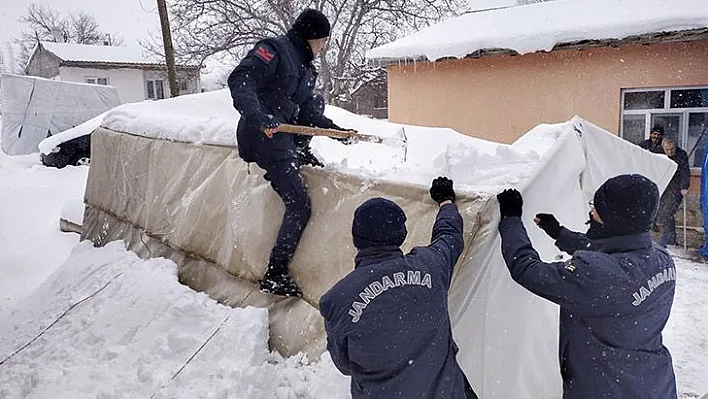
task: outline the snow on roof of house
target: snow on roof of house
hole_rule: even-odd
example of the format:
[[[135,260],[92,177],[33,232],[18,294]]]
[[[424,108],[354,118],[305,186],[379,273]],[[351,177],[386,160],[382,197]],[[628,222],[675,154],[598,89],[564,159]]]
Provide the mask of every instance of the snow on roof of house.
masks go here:
[[[67,43],[41,42],[41,44],[44,48],[65,61],[108,63],[150,64],[160,64],[162,63],[156,56],[145,56],[139,48],[99,45],[91,45]]]
[[[492,49],[509,49],[521,54],[539,51],[550,51],[558,44],[590,40],[610,40],[654,33],[684,31],[708,28],[708,0],[557,0],[515,7],[475,12],[452,18],[395,41],[367,51],[367,59],[393,60],[426,58],[431,61],[449,57],[462,58],[479,50]]]

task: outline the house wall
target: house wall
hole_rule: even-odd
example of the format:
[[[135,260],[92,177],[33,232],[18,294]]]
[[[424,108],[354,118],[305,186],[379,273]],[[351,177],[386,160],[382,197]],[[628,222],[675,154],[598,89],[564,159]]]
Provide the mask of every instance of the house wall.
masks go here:
[[[388,66],[389,98],[389,121],[430,126],[450,127],[469,135],[500,142],[510,143],[537,124],[561,122],[569,119],[576,114],[615,134],[619,133],[621,89],[630,88],[708,85],[708,39],[692,42],[604,47],[581,50],[568,50],[512,56],[494,56],[472,59],[412,63]]]
[[[146,98],[145,93],[143,75],[143,71],[139,69],[101,69],[70,67],[60,67],[60,79],[63,81],[85,83],[86,77],[108,77],[108,84],[116,88],[121,102],[124,103],[142,101]]]
[[[41,47],[38,51],[34,53],[28,62],[24,72],[28,75],[40,77],[49,79],[53,79],[60,74],[59,66],[61,61],[62,60],[55,55],[47,51]]]

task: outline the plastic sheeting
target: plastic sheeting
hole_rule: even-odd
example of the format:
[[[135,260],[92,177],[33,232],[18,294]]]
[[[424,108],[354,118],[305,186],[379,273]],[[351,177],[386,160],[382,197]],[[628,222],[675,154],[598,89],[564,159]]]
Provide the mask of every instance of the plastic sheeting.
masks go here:
[[[98,129],[92,135],[92,161],[85,194],[84,237],[99,245],[114,239],[124,239],[140,256],[167,256],[180,265],[180,281],[232,306],[269,307],[271,346],[287,356],[302,351],[313,357],[324,352],[324,328],[316,306],[321,295],[353,268],[355,249],[351,242],[351,223],[354,209],[369,197],[382,196],[396,201],[407,212],[409,233],[403,250],[428,243],[437,207],[429,198],[428,187],[374,180],[364,176],[303,167],[303,174],[312,197],[313,213],[290,269],[304,291],[304,299],[284,299],[259,293],[255,285],[264,272],[283,212],[282,204],[257,167],[250,167],[238,158],[234,148],[173,142]],[[500,217],[494,195],[459,191],[456,201],[465,221],[465,249],[456,267],[449,298],[450,315],[460,363],[479,396],[487,398],[548,398],[561,396],[561,383],[557,360],[558,306],[529,293],[512,281],[502,259],[497,225]],[[531,222],[535,212],[552,212],[570,229],[583,230],[591,194],[606,179],[619,173],[641,173],[656,181],[662,191],[677,167],[668,158],[649,153],[576,117],[540,162],[534,176],[523,184],[525,220],[531,239],[545,261],[551,261],[562,256],[547,236]]]
[[[3,118],[2,131],[2,150],[9,155],[29,154],[38,151],[38,145],[43,139],[80,124],[120,104],[116,88],[109,86],[93,85],[50,80],[34,77],[3,74],[0,78],[0,112]]]

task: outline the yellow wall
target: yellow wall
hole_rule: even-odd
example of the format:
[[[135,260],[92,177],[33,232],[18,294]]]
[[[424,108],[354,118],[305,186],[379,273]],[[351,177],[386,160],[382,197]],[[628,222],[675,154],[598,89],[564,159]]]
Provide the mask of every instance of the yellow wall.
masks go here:
[[[388,67],[389,101],[389,121],[428,126],[450,127],[469,135],[495,141],[509,143],[540,123],[553,123],[567,120],[576,114],[614,133],[619,133],[621,88],[630,88],[708,85],[708,39],[690,42],[604,47],[581,50],[566,50],[517,56],[494,56],[481,58],[393,65]]]

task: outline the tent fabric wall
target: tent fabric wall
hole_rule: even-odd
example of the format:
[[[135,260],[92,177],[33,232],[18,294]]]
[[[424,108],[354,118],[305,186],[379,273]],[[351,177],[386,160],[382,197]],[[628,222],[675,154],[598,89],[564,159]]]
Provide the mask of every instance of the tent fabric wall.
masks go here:
[[[304,291],[304,299],[284,299],[259,293],[255,287],[264,270],[284,211],[280,200],[259,173],[251,173],[250,166],[239,159],[234,148],[153,139],[99,128],[92,135],[92,161],[85,194],[84,237],[99,245],[120,238],[142,256],[167,256],[180,265],[179,280],[229,305],[269,307],[271,346],[287,356],[302,351],[314,358],[324,351],[324,330],[316,307],[320,296],[353,268],[355,250],[351,241],[351,222],[354,209],[369,197],[382,196],[396,201],[407,212],[409,233],[403,250],[428,243],[437,207],[429,198],[428,187],[373,179],[365,176],[304,167],[303,174],[312,198],[313,214],[290,268]],[[465,222],[465,249],[456,268],[448,302],[455,339],[460,349],[458,359],[475,389],[484,398],[542,398],[561,397],[561,387],[557,356],[558,306],[531,294],[512,281],[502,259],[497,225],[500,217],[494,194],[478,192],[458,192],[457,204]],[[642,151],[633,151],[634,146],[577,117],[567,123],[549,153],[542,154],[533,178],[519,187],[525,195],[524,222],[542,257],[549,262],[562,256],[548,237],[531,223],[535,212],[553,212],[568,228],[582,230],[587,216],[589,195],[606,179],[618,173],[643,173],[664,189],[676,167],[671,160]]]
[[[115,87],[55,81],[35,77],[4,74],[0,78],[0,112],[3,118],[2,131],[2,150],[9,155],[27,154],[38,151],[38,144],[45,138],[80,124],[120,104]]]

